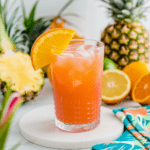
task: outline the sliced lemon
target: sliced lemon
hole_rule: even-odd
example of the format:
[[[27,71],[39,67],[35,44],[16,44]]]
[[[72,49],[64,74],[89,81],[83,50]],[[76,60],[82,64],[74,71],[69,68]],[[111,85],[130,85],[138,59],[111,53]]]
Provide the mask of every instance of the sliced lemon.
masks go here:
[[[122,71],[115,69],[117,70],[107,70],[103,72],[103,82],[102,95],[102,99],[105,103],[110,104],[114,104],[122,101],[129,93],[131,89],[131,83],[129,78],[127,74],[126,74]]]

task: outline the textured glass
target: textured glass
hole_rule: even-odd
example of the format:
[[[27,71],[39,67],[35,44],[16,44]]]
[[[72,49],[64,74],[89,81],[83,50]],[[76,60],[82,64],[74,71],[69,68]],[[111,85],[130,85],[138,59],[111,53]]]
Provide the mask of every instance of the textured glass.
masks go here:
[[[56,116],[56,126],[66,131],[75,132],[80,132],[92,129],[98,125],[100,121],[100,107],[101,99],[102,85],[103,63],[104,47],[102,43],[98,43],[94,41],[86,40],[86,41],[69,45],[63,54],[60,55],[56,55],[56,61],[51,65],[52,69],[53,81],[52,79],[54,97]]]

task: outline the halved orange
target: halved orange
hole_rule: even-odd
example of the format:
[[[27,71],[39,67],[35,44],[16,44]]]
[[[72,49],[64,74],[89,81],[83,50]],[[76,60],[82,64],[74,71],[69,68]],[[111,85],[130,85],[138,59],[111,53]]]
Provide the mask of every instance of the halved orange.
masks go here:
[[[54,61],[55,61],[56,58],[54,54],[61,54],[65,50],[75,33],[75,31],[71,29],[57,28],[59,29],[54,29],[47,31],[38,37],[36,41],[34,43],[31,50],[31,56],[32,64],[35,70],[36,70],[45,66],[49,64]]]
[[[137,61],[138,62],[133,62],[126,66],[123,70],[129,77],[131,81],[131,87],[133,88],[136,83],[141,77],[149,72],[150,72],[150,65],[148,63]]]
[[[139,103],[143,105],[150,105],[150,73],[147,74],[142,76],[136,83],[132,91],[132,98],[134,101]]]
[[[127,75],[122,71],[115,69],[117,70],[107,70],[103,72],[103,82],[102,95],[102,99],[105,103],[110,104],[115,104],[122,101],[129,93],[131,89],[131,83],[129,78],[128,75]]]

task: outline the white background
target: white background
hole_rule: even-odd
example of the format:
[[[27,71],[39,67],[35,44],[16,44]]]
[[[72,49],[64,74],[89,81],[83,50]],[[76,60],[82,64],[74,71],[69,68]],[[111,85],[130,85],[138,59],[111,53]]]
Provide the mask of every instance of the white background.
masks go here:
[[[75,0],[67,9],[65,12],[73,12],[78,14],[82,16],[82,19],[73,17],[67,17],[65,18],[77,25],[79,29],[75,29],[79,32],[78,33],[86,37],[87,38],[92,39],[99,40],[101,34],[104,29],[108,24],[113,23],[112,19],[108,18],[105,12],[106,12],[105,8],[100,7],[98,6],[103,5],[101,1],[100,3],[99,0]],[[37,9],[36,18],[44,16],[54,15],[58,15],[57,14],[59,11],[65,4],[69,0],[39,0],[39,3]],[[28,14],[36,0],[23,0],[25,4],[27,13]],[[147,15],[147,19],[146,21],[142,21],[142,23],[149,31],[150,29],[150,11]],[[18,0],[16,5],[20,5],[20,1],[22,0]],[[11,4],[13,1],[13,0],[9,0]],[[146,5],[149,5],[150,7],[150,2]],[[4,3],[5,0],[3,0]],[[20,12],[21,14],[21,9]]]

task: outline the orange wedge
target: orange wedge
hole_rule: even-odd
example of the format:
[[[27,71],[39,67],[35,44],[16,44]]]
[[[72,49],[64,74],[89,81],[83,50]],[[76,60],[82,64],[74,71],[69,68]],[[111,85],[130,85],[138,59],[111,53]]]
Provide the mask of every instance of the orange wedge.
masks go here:
[[[70,44],[79,43],[84,43],[84,40],[81,39],[85,39],[83,38],[85,37],[79,36],[76,32],[72,39],[79,39],[81,40],[77,40],[73,41],[74,40],[70,41],[71,42],[68,44],[72,45]]]
[[[105,103],[110,104],[115,104],[122,101],[129,93],[131,88],[131,83],[129,78],[123,71],[117,70],[107,70],[103,72],[103,82],[102,95],[102,99]]]
[[[56,60],[55,54],[61,54],[65,50],[75,33],[75,31],[71,29],[67,29],[62,28],[58,29],[54,29],[47,31],[38,37],[34,44],[33,45],[31,51],[31,56],[32,64],[35,70],[36,70],[45,66],[49,64],[54,61]]]
[[[143,105],[150,105],[150,73],[149,73],[145,75],[140,78],[136,83],[132,91],[132,98],[134,101],[139,103]]]

